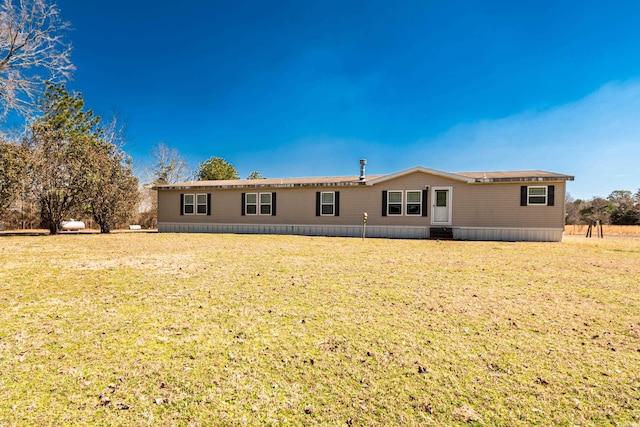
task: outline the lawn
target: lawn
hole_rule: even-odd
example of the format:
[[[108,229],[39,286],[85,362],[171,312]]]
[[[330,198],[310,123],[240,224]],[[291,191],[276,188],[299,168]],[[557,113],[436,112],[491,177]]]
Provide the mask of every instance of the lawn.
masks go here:
[[[0,238],[0,426],[43,426],[84,425],[123,426],[296,425],[350,426],[427,425],[544,426],[640,425],[640,239],[625,238],[588,239],[569,235],[563,243],[466,242],[243,235],[123,234],[108,235],[17,236]]]

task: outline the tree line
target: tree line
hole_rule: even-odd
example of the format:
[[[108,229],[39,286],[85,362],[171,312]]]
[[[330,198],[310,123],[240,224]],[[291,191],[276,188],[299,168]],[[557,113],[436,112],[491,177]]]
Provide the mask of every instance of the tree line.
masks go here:
[[[25,128],[23,137],[13,139],[7,138],[0,140],[0,220],[8,223],[11,228],[47,228],[52,235],[58,232],[63,221],[73,218],[92,220],[102,233],[109,233],[112,229],[125,227],[133,221],[140,223],[147,229],[156,226],[157,196],[151,187],[186,180],[236,180],[240,177],[234,166],[221,157],[212,157],[198,165],[197,170],[190,173],[184,160],[177,150],[159,142],[152,152],[154,163],[149,169],[150,178],[144,186],[134,174],[131,157],[123,150],[123,133],[116,118],[106,124],[91,111],[84,108],[84,101],[80,93],[70,94],[64,85],[47,82],[44,95],[39,102],[39,115]],[[262,179],[261,173],[253,171],[247,179]]]
[[[36,117],[26,128],[21,138],[0,140],[0,220],[10,214],[21,215],[24,222],[24,206],[28,206],[27,211],[37,212],[37,227],[47,228],[53,235],[59,231],[62,221],[72,218],[91,218],[104,234],[126,222],[135,214],[139,199],[138,180],[133,174],[132,159],[122,150],[117,120],[106,124],[90,110],[84,110],[84,102],[80,94],[71,95],[62,84],[47,83],[46,91],[40,102],[41,115]],[[18,203],[20,210],[12,209]]]
[[[574,199],[568,195],[565,202],[566,216],[566,224],[570,225],[583,224],[591,224],[595,221],[599,221],[603,224],[616,225],[640,225],[640,188],[636,193],[626,190],[614,190],[607,198],[595,197],[589,200]]]

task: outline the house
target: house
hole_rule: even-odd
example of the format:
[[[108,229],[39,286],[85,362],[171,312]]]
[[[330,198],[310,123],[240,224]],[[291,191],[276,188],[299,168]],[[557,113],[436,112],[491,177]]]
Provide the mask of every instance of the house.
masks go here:
[[[363,159],[359,176],[182,182],[154,187],[158,192],[158,231],[165,232],[292,234],[335,236],[363,236],[363,215],[367,214],[366,237],[396,238],[529,241],[562,241],[565,217],[564,202],[567,181],[574,180],[572,176],[543,171],[481,172],[451,173],[418,166],[391,174],[365,176]]]

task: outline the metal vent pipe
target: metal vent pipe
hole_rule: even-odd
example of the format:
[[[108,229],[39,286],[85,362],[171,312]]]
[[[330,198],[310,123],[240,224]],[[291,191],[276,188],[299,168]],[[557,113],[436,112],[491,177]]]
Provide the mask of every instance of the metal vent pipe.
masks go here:
[[[365,165],[367,164],[367,160],[365,159],[361,159],[360,162],[360,175],[359,179],[362,181],[365,180]]]

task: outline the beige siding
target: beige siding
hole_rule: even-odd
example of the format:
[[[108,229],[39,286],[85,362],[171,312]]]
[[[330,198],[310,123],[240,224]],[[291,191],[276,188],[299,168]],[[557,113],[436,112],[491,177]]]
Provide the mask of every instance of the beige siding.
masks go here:
[[[453,226],[486,227],[527,227],[531,228],[564,227],[564,212],[565,182],[551,182],[537,185],[555,185],[555,206],[520,206],[520,187],[528,183],[474,184],[457,185],[454,190],[453,207]]]
[[[361,226],[363,212],[368,212],[368,226],[373,227],[431,227],[431,192],[429,192],[429,207],[428,216],[382,216],[382,191],[403,190],[422,190],[426,187],[448,186],[452,187],[452,228],[461,227],[501,229],[522,229],[540,228],[562,230],[564,226],[565,181],[537,183],[469,183],[417,172],[373,185],[338,187],[316,187],[272,188],[256,190],[227,189],[197,190],[182,191],[178,190],[159,190],[158,211],[158,223],[185,224],[241,224],[335,226]],[[276,216],[264,215],[241,215],[241,192],[273,192],[277,193]],[[520,186],[527,185],[555,185],[555,206],[520,206]],[[180,215],[180,193],[186,194],[211,193],[211,215]],[[340,216],[316,216],[316,191],[340,191]]]

